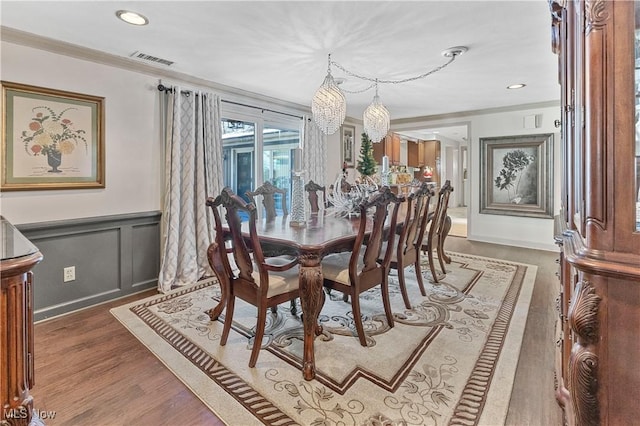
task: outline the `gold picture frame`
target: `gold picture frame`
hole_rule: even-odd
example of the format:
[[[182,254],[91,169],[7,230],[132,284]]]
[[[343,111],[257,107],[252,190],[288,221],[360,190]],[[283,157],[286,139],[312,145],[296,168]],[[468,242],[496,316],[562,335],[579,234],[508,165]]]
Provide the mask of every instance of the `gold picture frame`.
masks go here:
[[[355,126],[349,125],[343,125],[341,128],[341,160],[343,165],[346,164],[347,168],[351,168],[355,167],[355,154],[354,150],[355,144]]]
[[[104,127],[104,98],[100,97],[16,83],[1,81],[2,91],[2,120],[3,128],[1,153],[2,173],[0,184],[0,191],[46,190],[105,188]]]

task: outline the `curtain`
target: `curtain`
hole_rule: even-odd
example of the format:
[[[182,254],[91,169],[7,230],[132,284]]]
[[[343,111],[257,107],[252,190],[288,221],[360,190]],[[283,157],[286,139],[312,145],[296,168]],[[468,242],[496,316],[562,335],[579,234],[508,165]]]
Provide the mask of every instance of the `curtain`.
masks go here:
[[[213,239],[214,229],[212,215],[205,203],[207,197],[219,194],[223,186],[222,151],[222,140],[220,124],[220,99],[218,95],[196,91],[183,93],[178,86],[174,86],[173,91],[168,94],[165,138],[165,187],[163,217],[163,242],[162,255],[158,285],[159,290],[164,293],[176,287],[194,283],[204,276],[208,276],[212,274],[206,255],[207,249]]]
[[[326,164],[327,160],[326,137],[314,121],[305,115],[304,120],[304,128],[302,148],[303,150],[303,169],[306,171],[305,178],[306,183],[311,180],[320,185],[324,185],[328,187],[330,183],[326,183]]]

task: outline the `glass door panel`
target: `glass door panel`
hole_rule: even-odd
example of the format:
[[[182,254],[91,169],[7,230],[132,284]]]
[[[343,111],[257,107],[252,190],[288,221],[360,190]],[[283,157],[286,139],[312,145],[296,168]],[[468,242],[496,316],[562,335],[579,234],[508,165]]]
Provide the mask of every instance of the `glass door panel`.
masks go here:
[[[248,201],[248,197],[245,195],[246,191],[253,191],[257,186],[254,172],[255,168],[256,124],[251,122],[223,119],[221,123],[222,128],[224,185],[230,187],[237,194],[241,196]]]
[[[274,186],[287,190],[287,209],[291,211],[291,196],[292,192],[291,177],[291,173],[294,162],[294,149],[298,147],[300,142],[300,133],[299,129],[292,129],[276,125],[266,124],[263,133],[263,174],[262,178],[264,182],[270,181]],[[276,194],[276,206],[278,210],[281,205],[280,195]],[[277,211],[278,215],[282,212]]]
[[[291,173],[294,162],[294,149],[298,147],[300,142],[300,132],[299,123],[295,122],[290,125],[279,122],[265,122],[259,118],[254,121],[250,117],[243,119],[232,119],[226,118],[221,121],[223,144],[223,161],[224,185],[232,188],[234,192],[249,201],[245,193],[253,190],[266,182],[270,182],[276,187],[285,189],[287,193],[287,209],[291,211]],[[277,193],[276,198],[277,213],[281,214],[281,196]]]
[[[241,195],[245,200],[249,201],[249,197],[245,195],[247,191],[253,191],[255,186],[254,184],[255,180],[253,175],[254,161],[253,151],[241,151],[239,150],[235,152],[235,161],[234,174],[236,185],[236,193]]]

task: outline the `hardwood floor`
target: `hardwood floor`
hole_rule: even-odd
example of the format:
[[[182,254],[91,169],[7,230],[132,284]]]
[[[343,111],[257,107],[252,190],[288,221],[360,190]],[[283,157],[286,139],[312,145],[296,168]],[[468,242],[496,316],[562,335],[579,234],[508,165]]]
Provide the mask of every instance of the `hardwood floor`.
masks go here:
[[[155,294],[153,290],[36,324],[35,329],[35,386],[32,392],[35,409],[42,411],[56,411],[55,418],[46,420],[46,425],[95,425],[225,425],[194,396],[159,360],[109,313],[110,308]]]
[[[56,417],[45,421],[47,425],[181,425],[220,425],[224,424],[108,312],[110,308],[152,295],[156,291],[149,291],[140,294],[39,323],[35,327],[35,386],[32,392],[35,408],[41,411],[56,411]],[[457,237],[449,237],[444,247],[448,250],[539,265],[506,425],[562,425],[561,412],[555,401],[553,384],[555,299],[558,286],[555,274],[557,253],[473,242]]]
[[[559,252],[537,250],[470,241],[464,238],[450,236],[445,241],[445,250],[501,259],[530,264],[538,266],[534,288],[509,407],[508,415],[505,424],[511,426],[543,426],[562,425],[562,412],[555,400],[554,391],[555,339],[554,327],[557,316],[555,309],[559,282],[555,273],[559,270],[556,260],[559,256]]]

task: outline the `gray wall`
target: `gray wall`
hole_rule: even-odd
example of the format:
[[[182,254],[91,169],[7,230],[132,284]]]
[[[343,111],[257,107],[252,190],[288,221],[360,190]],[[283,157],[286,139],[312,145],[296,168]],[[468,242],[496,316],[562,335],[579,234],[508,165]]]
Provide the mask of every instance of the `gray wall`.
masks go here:
[[[36,321],[142,291],[157,286],[160,261],[160,212],[137,213],[69,220],[24,224],[16,226],[43,254],[43,261],[34,267],[34,316]],[[75,265],[76,280],[63,282],[63,268]]]

